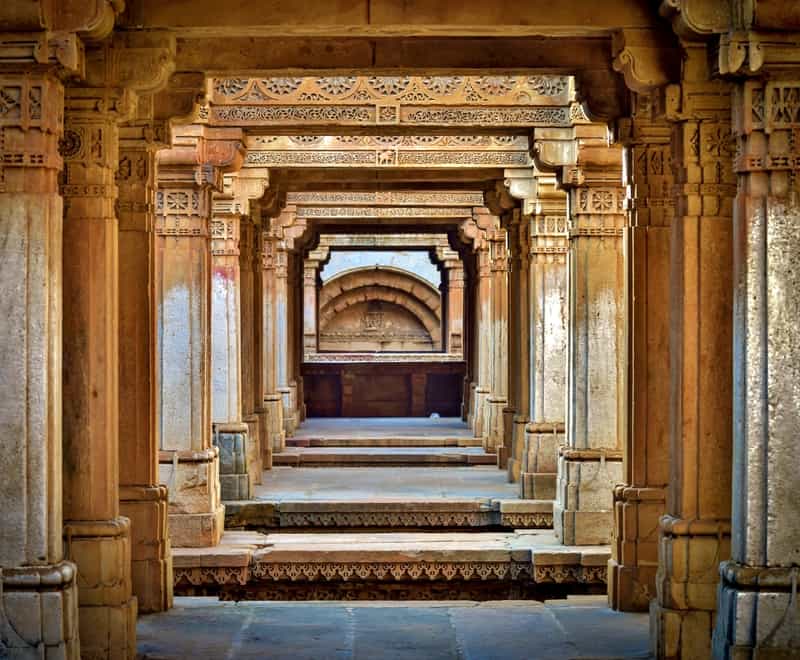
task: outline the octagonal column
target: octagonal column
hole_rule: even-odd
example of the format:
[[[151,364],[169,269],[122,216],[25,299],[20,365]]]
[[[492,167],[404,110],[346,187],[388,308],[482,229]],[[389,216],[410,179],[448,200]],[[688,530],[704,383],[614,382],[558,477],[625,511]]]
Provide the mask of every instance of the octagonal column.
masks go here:
[[[210,244],[211,194],[221,188],[221,170],[211,162],[225,165],[237,154],[237,143],[206,144],[207,136],[199,129],[185,129],[173,140],[174,148],[159,153],[156,239],[156,295],[158,303],[158,405],[161,436],[160,477],[169,486],[170,532],[174,547],[214,546],[218,543],[223,530],[224,508],[220,502],[218,449],[211,442],[210,359],[211,255]]]
[[[628,223],[624,236],[626,255],[626,313],[628,328],[629,374],[627,393],[627,440],[623,466],[624,482],[614,489],[614,531],[609,569],[609,601],[612,607],[623,610],[646,610],[655,595],[655,577],[658,564],[659,521],[665,510],[669,471],[669,408],[663,403],[669,400],[669,380],[665,377],[670,365],[669,341],[670,255],[671,226],[675,210],[673,195],[674,179],[671,157],[672,128],[659,111],[663,104],[658,93],[633,97],[634,115],[622,124],[632,196]]]
[[[249,446],[254,441],[249,436],[249,430],[242,417],[241,308],[241,284],[239,260],[239,241],[241,217],[233,199],[215,199],[211,231],[211,412],[213,427],[213,444],[220,450],[220,484],[222,501],[251,499],[253,486],[250,476],[250,460],[253,453]]]
[[[733,98],[739,149],[734,165],[739,178],[734,217],[733,482],[731,558],[720,566],[721,581],[712,649],[713,657],[723,660],[742,657],[796,657],[800,648],[800,607],[797,600],[800,554],[798,536],[800,472],[800,446],[797,441],[800,430],[800,356],[797,338],[800,319],[800,271],[797,246],[800,211],[797,177],[799,166],[797,150],[798,80],[796,66],[793,79],[751,80],[738,84]]]
[[[154,289],[155,249],[155,165],[156,150],[164,147],[169,138],[169,129],[164,123],[142,120],[123,125],[120,130],[119,168],[117,173],[119,228],[119,323],[118,327],[119,355],[119,448],[120,510],[131,522],[132,587],[141,613],[168,610],[172,604],[172,566],[168,525],[168,495],[166,486],[159,483],[158,466],[159,439],[156,421],[156,374],[155,369],[156,315]]]
[[[687,46],[682,85],[670,91],[675,105],[667,105],[667,117],[675,122],[672,142],[677,194],[671,245],[671,332],[670,343],[671,381],[670,470],[666,513],[660,521],[659,565],[656,577],[656,601],[651,604],[651,623],[658,657],[669,658],[709,657],[716,608],[720,561],[730,558],[730,517],[731,513],[733,292],[732,207],[736,189],[732,163],[734,151],[730,120],[730,88],[725,82],[710,81],[705,46]]]
[[[0,430],[2,436],[0,494],[3,504],[0,510],[0,636],[11,657],[33,654],[78,659],[80,652],[78,625],[78,594],[75,562],[64,560],[62,506],[62,200],[58,190],[58,175],[62,165],[57,143],[63,132],[64,92],[61,81],[38,65],[36,71],[0,74],[0,93],[7,109],[0,117],[0,137],[3,159],[0,169],[0,332]]]
[[[508,339],[509,413],[505,421],[506,425],[505,432],[509,454],[507,462],[508,482],[516,482],[520,480],[526,427],[529,421],[530,383],[530,323],[529,274],[530,256],[529,252],[530,216],[522,215],[519,209],[514,209],[511,213],[511,220],[509,224],[509,236],[510,252],[508,317],[509,321]]]
[[[120,516],[118,432],[119,397],[118,382],[118,227],[115,209],[119,135],[118,122],[130,114],[135,98],[119,88],[70,87],[66,90],[63,194],[65,198],[64,240],[64,358],[63,362],[64,482],[64,507],[66,554],[78,564],[81,644],[83,654],[101,657],[132,657],[135,652],[136,600],[131,593],[131,556],[130,519]]]
[[[566,391],[568,315],[568,288],[567,265],[568,240],[565,195],[554,190],[554,180],[549,189],[554,199],[550,205],[531,218],[529,282],[530,302],[530,422],[526,427],[521,461],[520,496],[527,499],[555,500],[558,451],[565,441],[564,431]],[[540,204],[543,204],[544,186],[540,181]]]
[[[622,230],[625,221],[621,172],[622,152],[617,147],[598,146],[582,149],[579,159],[582,169],[578,176],[581,184],[570,191],[570,240],[569,267],[570,316],[568,352],[568,374],[567,445],[560,450],[557,483],[557,497],[554,506],[554,530],[559,541],[569,545],[608,543],[612,532],[612,490],[622,477],[622,447],[620,407],[623,401],[625,375]]]

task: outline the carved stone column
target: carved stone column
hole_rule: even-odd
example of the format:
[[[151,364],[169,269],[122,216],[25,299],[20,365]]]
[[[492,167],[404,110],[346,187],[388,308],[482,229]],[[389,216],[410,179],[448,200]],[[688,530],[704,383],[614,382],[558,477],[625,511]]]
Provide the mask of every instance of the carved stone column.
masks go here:
[[[509,413],[506,418],[505,437],[509,453],[507,467],[509,482],[516,482],[520,480],[525,431],[529,418],[530,363],[529,356],[530,321],[529,274],[530,257],[529,252],[529,228],[530,216],[523,216],[520,209],[515,209],[510,212],[510,221],[508,227],[510,251],[508,318],[508,339]]]
[[[243,158],[240,131],[186,126],[173,141],[173,148],[158,154],[157,235],[157,289],[159,336],[157,357],[159,366],[158,408],[162,447],[160,469],[162,482],[168,484],[170,500],[170,532],[173,545],[180,547],[214,546],[218,543],[223,530],[224,508],[220,502],[218,449],[211,444],[210,372],[210,306],[211,260],[210,243],[211,195],[214,190],[221,190],[221,169],[239,166]]]
[[[65,130],[62,148],[65,164],[62,187],[65,203],[64,234],[63,416],[64,430],[64,530],[67,556],[76,562],[79,573],[80,633],[83,654],[104,657],[129,657],[135,654],[136,599],[131,594],[131,568],[130,519],[120,516],[119,493],[118,412],[118,228],[115,207],[117,192],[115,177],[118,166],[119,121],[131,116],[136,97],[125,88],[97,87],[70,87],[65,92]]]
[[[719,563],[730,556],[731,473],[732,447],[732,318],[733,314],[732,211],[735,188],[732,160],[734,149],[730,121],[730,93],[727,83],[709,81],[706,47],[687,44],[682,85],[667,88],[667,118],[676,122],[672,139],[677,195],[671,254],[671,380],[670,475],[666,514],[660,521],[659,567],[656,578],[657,599],[651,606],[651,620],[657,655],[664,658],[709,657],[716,606]]]
[[[240,254],[239,258],[241,327],[242,419],[248,427],[248,462],[251,484],[261,484],[263,468],[263,449],[262,445],[264,436],[258,411],[261,405],[260,388],[256,386],[260,381],[260,366],[256,349],[256,333],[260,331],[260,324],[257,325],[257,309],[255,293],[255,269],[254,252],[256,248],[256,229],[251,216],[242,216],[240,224]]]
[[[122,126],[120,130],[119,168],[117,172],[119,228],[119,323],[118,327],[119,355],[119,448],[120,512],[131,520],[132,587],[140,612],[157,612],[171,608],[173,589],[171,551],[168,529],[168,495],[166,486],[159,484],[158,466],[159,438],[156,417],[155,365],[156,317],[154,289],[155,245],[155,150],[165,147],[169,139],[169,127],[163,122],[139,120]]]
[[[464,268],[460,261],[446,261],[445,266],[447,281],[447,322],[446,351],[451,354],[463,354],[464,348],[463,334],[464,330],[464,293],[465,279]]]
[[[276,364],[277,391],[281,396],[281,402],[283,414],[283,425],[284,437],[292,436],[297,424],[295,409],[294,393],[291,386],[291,364],[293,357],[291,348],[290,325],[290,316],[291,312],[289,303],[290,279],[289,275],[290,265],[290,255],[283,240],[276,241],[273,302],[274,306],[275,340],[274,352],[272,358]]]
[[[800,465],[800,416],[800,345],[797,338],[800,319],[800,255],[797,248],[800,219],[800,188],[797,175],[800,168],[800,80],[795,63],[792,78],[774,77],[765,81],[753,80],[738,84],[734,97],[735,130],[739,143],[734,167],[739,179],[734,213],[734,288],[733,505],[731,559],[722,563],[713,651],[714,658],[795,657],[800,651],[800,607],[797,600],[800,547],[798,540]],[[796,63],[796,41],[792,55]]]
[[[475,437],[486,438],[488,434],[487,422],[488,416],[488,398],[491,391],[492,364],[491,313],[492,276],[489,247],[488,242],[478,248],[475,256],[477,263],[476,271],[477,283],[474,294],[475,353],[477,365],[476,374],[477,378],[472,387],[471,398],[472,426]]]
[[[625,230],[628,336],[629,368],[627,398],[627,442],[623,465],[624,483],[614,488],[614,532],[609,570],[609,601],[612,607],[623,610],[646,610],[655,595],[655,577],[658,564],[659,521],[665,510],[667,485],[669,481],[669,409],[665,402],[669,400],[669,330],[670,248],[671,228],[675,207],[673,198],[674,182],[671,154],[672,129],[663,115],[662,93],[633,95],[634,117],[621,123],[621,137],[626,142],[632,202],[629,214],[629,225]]]
[[[62,536],[62,372],[62,201],[58,191],[58,174],[63,164],[57,146],[63,131],[64,91],[60,81],[41,67],[37,72],[0,75],[0,95],[5,106],[0,115],[0,278],[0,427],[3,446],[0,456],[0,495],[3,503],[0,513],[0,640],[12,657],[62,657],[75,660],[79,657],[78,600],[75,563],[65,560]]]
[[[276,309],[276,288],[278,264],[277,238],[272,231],[262,231],[261,246],[262,250],[261,273],[262,315],[263,331],[262,352],[264,423],[269,445],[273,452],[281,452],[285,447],[285,438],[282,396],[278,389],[278,355]]]
[[[554,529],[558,540],[566,545],[609,543],[612,530],[612,489],[622,478],[622,447],[620,410],[625,376],[624,349],[623,274],[622,230],[625,220],[623,205],[624,193],[621,174],[622,154],[620,149],[600,145],[581,148],[573,180],[578,184],[570,190],[570,250],[569,254],[570,308],[568,355],[568,391],[567,446],[561,448],[558,465],[557,496],[553,511]]]
[[[317,353],[318,348],[318,292],[320,284],[319,279],[320,267],[329,258],[330,247],[322,246],[309,253],[308,257],[304,260],[303,281],[303,354]]]
[[[529,283],[530,301],[530,422],[526,428],[521,462],[520,495],[524,499],[555,500],[558,453],[565,440],[564,431],[566,391],[568,317],[568,288],[567,265],[568,242],[565,194],[555,189],[555,181],[551,179],[546,192],[544,183],[540,178],[539,191],[539,212],[531,218]]]
[[[220,451],[220,490],[222,500],[242,500],[252,498],[252,484],[249,465],[252,452],[248,447],[253,441],[248,434],[248,428],[242,419],[241,304],[241,287],[239,263],[239,243],[241,216],[236,201],[230,195],[214,200],[211,233],[212,272],[211,277],[211,415],[213,426],[213,443]]]
[[[487,398],[485,429],[485,449],[493,453],[503,445],[504,433],[504,409],[508,403],[508,259],[506,243],[506,230],[496,229],[488,233],[491,280],[490,325],[489,361],[490,367],[490,393]]]

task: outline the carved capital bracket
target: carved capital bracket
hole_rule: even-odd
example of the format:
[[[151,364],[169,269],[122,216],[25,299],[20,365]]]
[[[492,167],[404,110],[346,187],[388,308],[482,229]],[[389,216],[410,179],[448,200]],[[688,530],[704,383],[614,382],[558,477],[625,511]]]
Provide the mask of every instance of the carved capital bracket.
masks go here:
[[[659,9],[660,15],[671,21],[674,31],[680,38],[692,41],[705,40],[714,35],[727,31],[730,27],[730,0],[662,0]]]
[[[614,58],[612,63],[614,70],[622,74],[627,87],[634,92],[647,92],[679,79],[680,48],[674,39],[667,38],[662,31],[650,30],[635,30],[623,29],[614,34],[612,45]]]

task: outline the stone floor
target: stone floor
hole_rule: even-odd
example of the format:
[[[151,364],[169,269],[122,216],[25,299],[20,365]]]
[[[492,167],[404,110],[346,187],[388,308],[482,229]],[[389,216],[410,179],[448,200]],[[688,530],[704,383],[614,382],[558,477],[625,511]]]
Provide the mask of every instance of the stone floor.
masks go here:
[[[409,500],[492,498],[517,498],[518,485],[508,483],[506,473],[490,466],[470,467],[427,468],[408,467],[401,469],[374,467],[331,467],[323,469],[307,468],[276,467],[265,473],[263,484],[255,487],[255,499],[280,501],[287,500],[387,500],[396,499]]]
[[[621,614],[607,609],[605,596],[579,596],[563,601],[533,602],[527,601],[475,602],[382,602],[276,603],[260,602],[222,603],[210,598],[177,598],[174,609],[166,613],[142,616],[137,624],[139,660],[185,659],[202,660],[262,658],[296,660],[326,660],[330,659],[433,660],[457,659],[474,660],[548,660],[632,658],[649,658],[647,614]]]
[[[471,438],[473,433],[460,418],[307,418],[294,434],[293,439],[330,438],[351,438],[356,437],[381,438],[435,436]]]

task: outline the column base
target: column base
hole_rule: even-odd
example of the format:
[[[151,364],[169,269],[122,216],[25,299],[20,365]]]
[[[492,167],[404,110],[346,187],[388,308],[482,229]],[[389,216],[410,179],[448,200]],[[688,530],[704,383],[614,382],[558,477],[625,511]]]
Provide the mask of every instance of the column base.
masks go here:
[[[168,492],[165,485],[147,486],[124,486],[120,487],[120,513],[131,520],[131,558],[132,593],[137,597],[139,613],[149,613],[165,611],[171,608],[173,604],[172,558],[168,527]]]
[[[511,419],[511,451],[507,466],[509,483],[515,483],[520,481],[522,470],[522,456],[524,448],[525,430],[529,421],[526,416],[518,415],[513,415]]]
[[[249,441],[247,424],[242,423],[215,423],[213,430],[213,444],[219,449],[220,495],[222,501],[250,500],[253,495],[248,462],[248,446]]]
[[[797,600],[798,567],[752,567],[728,561],[720,565],[721,584],[718,593],[718,614],[712,640],[713,657],[722,660],[748,660],[752,658],[800,658],[800,606]]]
[[[161,451],[159,457],[159,477],[161,482],[167,485],[169,492],[169,533],[172,547],[201,547],[214,546],[219,543],[224,527],[224,507],[220,502],[219,459],[217,446],[201,451]]]
[[[730,520],[686,520],[664,515],[660,522],[659,569],[656,576],[657,599],[651,602],[651,637],[654,643],[654,654],[659,658],[678,658],[682,660],[710,657],[712,636],[717,608],[717,589],[719,581],[719,563],[730,556]]]
[[[524,432],[519,481],[520,485],[520,497],[524,499],[534,499],[543,500],[556,498],[556,481],[557,475],[558,453],[565,441],[563,422],[545,423],[531,422],[525,427]]]
[[[513,421],[515,417],[515,409],[506,405],[502,410],[502,414],[503,432],[501,441],[497,448],[497,465],[499,469],[506,470],[510,482],[512,477],[509,472],[509,462],[513,456],[513,434],[514,426]]]
[[[247,456],[248,460],[248,472],[250,476],[250,481],[253,486],[262,484],[263,480],[263,461],[262,436],[259,416],[257,414],[245,415],[243,419],[248,428]]]
[[[485,423],[484,449],[489,453],[495,453],[499,447],[503,447],[504,435],[504,415],[503,411],[507,404],[507,400],[502,398],[487,397],[485,407],[484,405]]]
[[[267,430],[267,435],[271,443],[272,453],[280,452],[285,449],[285,443],[286,435],[284,427],[282,395],[279,393],[265,395],[264,402],[264,407],[266,412]]]
[[[30,566],[0,569],[0,652],[7,652],[10,658],[41,658],[45,660],[80,660],[80,647],[78,601],[78,590],[76,582],[77,568],[73,562],[64,561],[54,565]]]
[[[486,433],[485,423],[487,416],[486,408],[489,392],[479,387],[474,388],[472,398],[473,403],[471,413],[471,428],[473,429],[474,437],[485,437]]]
[[[281,396],[281,400],[283,419],[283,425],[284,437],[291,437],[297,427],[297,422],[295,402],[295,391],[290,387],[278,389]]]
[[[130,520],[124,516],[112,520],[98,521],[66,521],[64,528],[66,554],[77,566],[78,599],[79,607],[78,617],[81,653],[84,658],[111,658],[128,659],[136,656],[136,628],[137,602],[131,591],[131,565]]]
[[[270,435],[270,422],[269,415],[266,408],[262,407],[255,411],[259,421],[260,447],[261,453],[261,464],[262,470],[271,470],[273,465],[273,441]]]
[[[612,555],[609,561],[608,584],[609,605],[614,609],[624,611],[647,611],[651,600],[656,596],[655,582],[658,565],[659,523],[665,509],[666,494],[664,488],[637,488],[621,485],[614,488],[614,531],[611,547]]]
[[[622,481],[622,452],[618,450],[603,450],[595,449],[579,450],[562,448],[559,455],[556,500],[553,510],[554,533],[559,542],[566,545],[597,545],[610,543],[613,531],[612,492],[615,485]]]

